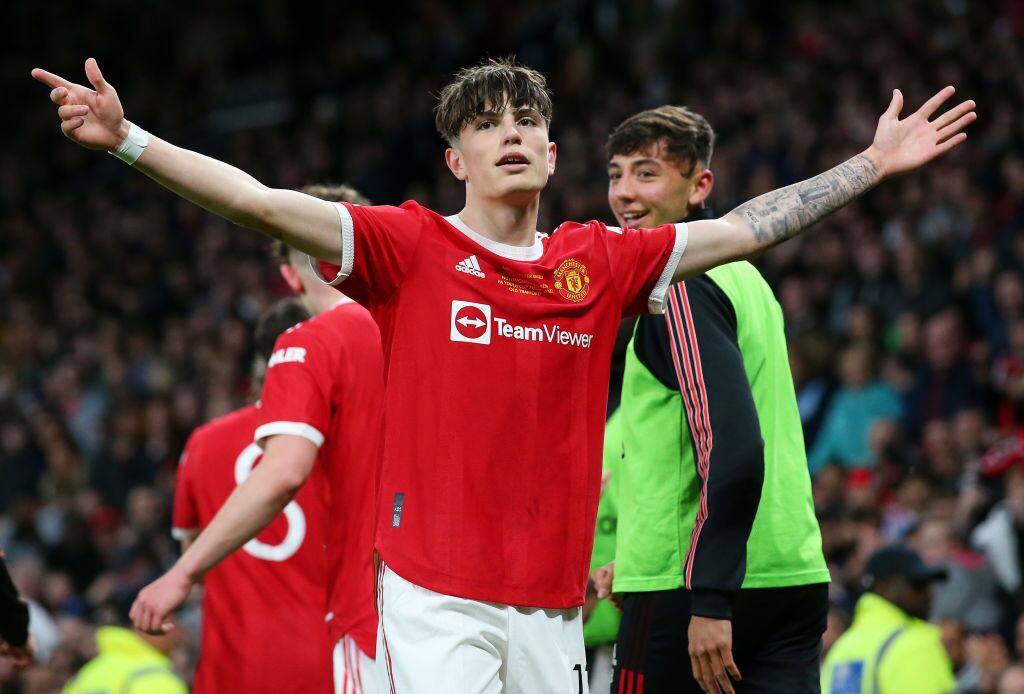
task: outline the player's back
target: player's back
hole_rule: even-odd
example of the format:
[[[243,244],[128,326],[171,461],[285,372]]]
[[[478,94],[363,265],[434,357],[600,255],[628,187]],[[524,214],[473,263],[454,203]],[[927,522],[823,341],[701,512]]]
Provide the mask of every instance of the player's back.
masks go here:
[[[196,693],[233,691],[262,692],[299,691],[331,691],[330,641],[325,623],[327,571],[323,535],[326,520],[323,471],[316,470],[289,505],[265,530],[206,575],[204,585],[201,654],[194,687]],[[238,484],[244,481],[261,457],[261,451],[252,439],[261,414],[257,403],[216,419],[195,431],[189,439],[179,467],[174,514],[175,535],[200,529],[208,524]]]
[[[375,657],[377,620],[374,604],[373,537],[383,431],[384,386],[384,366],[379,329],[368,311],[351,300],[343,300],[332,308],[292,328],[277,339],[267,372],[258,438],[286,433],[308,437],[320,446],[315,469],[327,477],[329,523],[326,530],[329,584],[330,630],[333,642],[347,633],[368,657]]]

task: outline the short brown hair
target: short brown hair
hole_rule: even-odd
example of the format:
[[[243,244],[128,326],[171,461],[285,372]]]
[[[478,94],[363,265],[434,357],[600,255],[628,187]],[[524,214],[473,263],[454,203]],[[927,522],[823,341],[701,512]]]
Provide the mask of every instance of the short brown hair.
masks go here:
[[[511,106],[515,108],[534,108],[541,114],[546,126],[550,126],[553,110],[550,91],[545,78],[541,73],[517,63],[514,57],[490,59],[473,67],[459,70],[452,81],[441,91],[435,110],[435,125],[439,134],[451,144],[457,140],[462,129],[476,117],[486,111],[500,112]]]
[[[331,202],[347,202],[359,205],[371,205],[370,201],[352,186],[345,184],[309,184],[300,189],[300,192]],[[271,255],[277,264],[281,265],[285,264],[300,265],[306,261],[298,256],[302,253],[292,248],[280,240],[273,240],[271,244]]]
[[[260,387],[269,361],[278,337],[286,331],[297,324],[310,318],[310,314],[303,304],[292,298],[278,300],[267,308],[258,318],[254,334],[254,358],[252,372],[255,386]]]
[[[698,163],[706,167],[710,165],[715,139],[715,134],[709,122],[702,116],[686,107],[666,105],[638,113],[626,119],[615,128],[609,137],[606,148],[608,158],[618,155],[631,155],[660,146],[665,147],[665,157],[675,163],[688,177]]]

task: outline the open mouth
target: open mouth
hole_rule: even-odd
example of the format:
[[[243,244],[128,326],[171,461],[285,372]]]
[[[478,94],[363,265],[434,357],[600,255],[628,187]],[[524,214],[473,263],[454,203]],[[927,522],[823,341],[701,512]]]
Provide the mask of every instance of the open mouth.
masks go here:
[[[524,170],[529,164],[529,159],[524,155],[515,152],[505,154],[497,163],[498,167],[513,171],[520,170]]]
[[[628,226],[633,226],[640,220],[647,216],[648,213],[645,209],[640,211],[630,211],[621,213],[623,219]]]

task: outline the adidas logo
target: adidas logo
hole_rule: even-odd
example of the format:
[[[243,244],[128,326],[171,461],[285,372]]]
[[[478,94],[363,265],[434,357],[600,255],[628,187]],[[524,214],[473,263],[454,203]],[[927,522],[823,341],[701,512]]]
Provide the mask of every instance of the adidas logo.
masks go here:
[[[454,266],[456,270],[468,274],[481,278],[485,278],[485,273],[482,272],[477,258],[475,255],[471,255],[471,256],[461,261]]]

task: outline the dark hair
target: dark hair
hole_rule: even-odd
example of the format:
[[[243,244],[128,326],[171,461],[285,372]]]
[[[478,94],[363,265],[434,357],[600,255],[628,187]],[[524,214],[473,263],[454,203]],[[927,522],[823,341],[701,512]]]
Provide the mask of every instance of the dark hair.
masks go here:
[[[546,126],[550,125],[553,112],[550,92],[545,78],[541,73],[517,63],[514,57],[490,59],[473,67],[459,70],[452,81],[441,90],[435,110],[435,125],[439,134],[451,144],[457,139],[463,127],[484,112],[501,112],[510,106],[514,108],[534,108],[541,114]]]
[[[257,322],[254,337],[254,345],[257,362],[265,365],[272,353],[275,344],[279,336],[290,328],[310,317],[309,311],[298,301],[290,298],[280,300],[274,303],[261,314]]]
[[[631,155],[658,147],[664,147],[664,156],[676,164],[687,177],[691,174],[698,163],[709,167],[713,151],[715,134],[711,126],[703,116],[685,107],[667,105],[637,113],[618,125],[611,134],[606,145],[606,152],[609,159],[617,155]]]
[[[331,202],[347,202],[358,205],[371,205],[370,201],[352,186],[345,184],[309,184],[300,189],[300,192]],[[271,256],[277,264],[288,264],[299,265],[305,262],[304,254],[292,248],[280,240],[272,240],[271,245]]]

